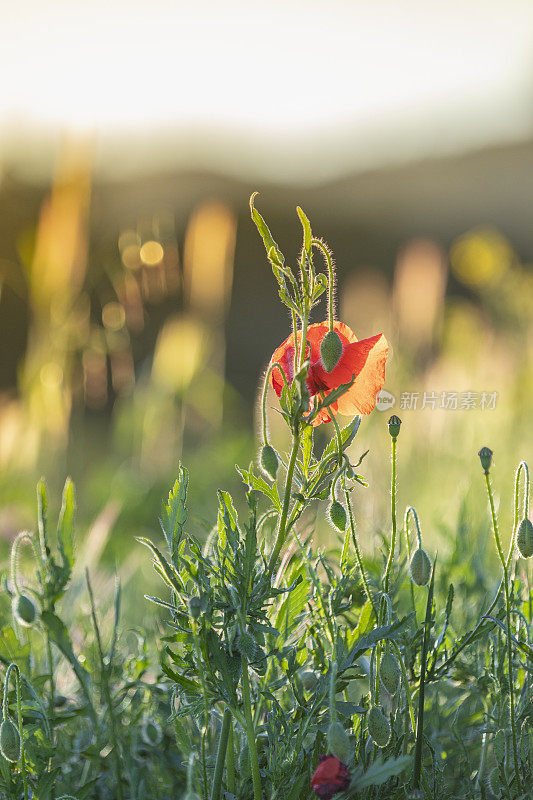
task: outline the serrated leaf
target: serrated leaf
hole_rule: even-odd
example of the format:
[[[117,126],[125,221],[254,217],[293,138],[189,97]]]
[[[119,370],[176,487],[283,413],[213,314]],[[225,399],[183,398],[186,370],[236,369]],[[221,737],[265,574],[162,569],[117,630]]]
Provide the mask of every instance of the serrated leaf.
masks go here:
[[[311,245],[312,235],[310,223],[307,217],[301,208],[298,205],[296,209],[299,218],[302,225],[304,237],[303,246],[306,254],[310,259],[311,255]]]
[[[187,513],[186,504],[189,472],[179,463],[178,470],[178,476],[170,491],[166,502],[163,507],[160,519],[160,523],[167,542],[172,562],[174,565],[177,558],[178,550],[183,533],[183,529],[187,519]]]

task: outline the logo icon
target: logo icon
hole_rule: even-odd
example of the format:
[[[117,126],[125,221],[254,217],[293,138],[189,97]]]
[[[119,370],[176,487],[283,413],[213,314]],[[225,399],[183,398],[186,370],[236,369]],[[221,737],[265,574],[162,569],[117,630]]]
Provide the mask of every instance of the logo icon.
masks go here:
[[[383,389],[381,389],[376,396],[376,409],[380,411],[386,411],[391,409],[395,406],[396,402],[396,398],[393,394]]]

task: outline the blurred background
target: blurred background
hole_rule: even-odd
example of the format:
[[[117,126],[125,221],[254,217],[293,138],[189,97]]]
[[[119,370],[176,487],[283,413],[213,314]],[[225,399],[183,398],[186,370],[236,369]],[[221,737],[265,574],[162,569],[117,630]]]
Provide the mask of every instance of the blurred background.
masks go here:
[[[504,523],[510,521],[513,469],[521,458],[532,458],[533,369],[533,5],[525,0],[468,0],[462,3],[332,0],[151,2],[28,0],[2,8],[0,111],[0,540],[7,544],[20,528],[34,526],[34,483],[43,473],[57,502],[64,477],[71,474],[78,489],[79,535],[89,559],[121,557],[124,572],[136,570],[132,536],[157,531],[156,516],[180,458],[190,468],[190,526],[201,536],[215,519],[215,487],[238,488],[234,465],[254,459],[258,383],[273,350],[290,332],[262,246],[248,215],[248,195],[258,189],[257,204],[290,263],[295,264],[302,238],[294,207],[299,203],[335,253],[338,271],[338,315],[362,338],[384,331],[392,347],[381,409],[364,419],[352,453],[371,450],[361,469],[371,485],[356,494],[357,515],[366,547],[388,526],[389,440],[386,423],[392,408],[404,421],[400,440],[399,503],[416,505],[431,546],[443,548],[459,517],[478,521],[486,508],[477,451],[485,443],[496,452],[495,476]],[[287,444],[276,413],[269,413],[273,441],[281,450]]]

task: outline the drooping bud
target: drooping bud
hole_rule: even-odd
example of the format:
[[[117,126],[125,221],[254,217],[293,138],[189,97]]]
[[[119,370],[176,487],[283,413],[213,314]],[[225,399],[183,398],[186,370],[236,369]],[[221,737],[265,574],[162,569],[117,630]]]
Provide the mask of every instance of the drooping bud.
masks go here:
[[[17,594],[13,596],[12,603],[12,612],[15,619],[19,624],[25,627],[29,627],[34,623],[37,618],[38,613],[37,608],[33,600],[25,594]]]
[[[368,721],[368,731],[374,742],[378,747],[382,748],[386,747],[390,740],[391,736],[391,728],[389,720],[378,707],[374,706],[369,710]]]
[[[342,532],[345,532],[347,520],[346,512],[341,503],[336,500],[334,500],[331,504],[328,510],[328,514],[331,521],[335,528]]]
[[[17,763],[21,757],[21,742],[18,729],[10,718],[3,720],[0,726],[0,751],[4,758],[12,763]]]
[[[523,558],[530,558],[533,554],[533,525],[529,519],[525,518],[521,522],[518,529],[516,542],[519,552]]]
[[[189,611],[191,618],[195,620],[199,618],[202,611],[202,603],[200,597],[194,596],[190,598],[188,605],[189,607]]]
[[[345,764],[348,761],[351,748],[349,736],[344,727],[339,721],[331,723],[328,728],[327,735],[327,743],[329,752]]]
[[[431,572],[431,562],[426,552],[420,546],[413,554],[410,562],[409,569],[411,580],[418,586],[422,586],[427,584],[430,578]]]
[[[393,440],[396,440],[399,434],[401,425],[402,423],[400,418],[396,415],[392,415],[388,420],[388,424],[389,432]]]
[[[399,688],[401,676],[401,671],[397,660],[392,653],[385,653],[381,661],[380,670],[380,676],[384,686],[391,695],[394,695]]]
[[[483,447],[479,450],[478,455],[480,459],[481,465],[486,475],[490,474],[489,473],[492,462],[493,452],[489,447]]]
[[[321,341],[320,352],[322,361],[325,371],[329,373],[335,368],[339,361],[342,354],[343,348],[342,342],[338,334],[335,330],[329,330]]]
[[[270,444],[265,444],[262,449],[260,461],[262,469],[267,476],[273,480],[276,479],[279,463],[278,457],[276,452]]]

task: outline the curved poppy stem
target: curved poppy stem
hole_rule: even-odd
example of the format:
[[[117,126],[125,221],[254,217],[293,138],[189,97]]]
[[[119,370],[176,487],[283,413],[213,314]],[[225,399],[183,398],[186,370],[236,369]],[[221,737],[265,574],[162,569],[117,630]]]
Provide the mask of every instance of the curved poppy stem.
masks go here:
[[[294,470],[300,442],[300,435],[298,431],[293,434],[293,441],[292,450],[287,472],[282,510],[275,542],[274,548],[271,555],[267,569],[267,577],[271,577],[288,532],[287,522],[293,478]]]
[[[280,370],[285,385],[288,384],[287,378],[283,369],[279,363],[275,362],[270,365],[265,377],[262,394],[262,424],[263,444],[268,444],[266,413],[266,400],[268,388],[268,382],[271,374],[276,367]]]
[[[514,527],[513,531],[515,534],[518,526],[519,504],[519,486],[521,473],[524,472],[524,484],[523,507],[523,517],[527,519],[529,512],[529,490],[530,480],[528,464],[523,460],[517,467],[515,481],[514,504]]]
[[[367,598],[371,605],[377,620],[378,618],[377,609],[371,594],[364,567],[361,555],[355,527],[348,489],[344,488],[345,500],[348,511],[349,523],[356,556],[357,563],[360,571],[363,584]]]
[[[2,717],[3,721],[9,720],[8,705],[8,700],[9,684],[11,672],[14,672],[15,678],[16,708],[17,706],[17,726],[20,739],[20,765],[23,781],[24,800],[28,800],[28,784],[24,743],[24,737],[22,711],[22,705],[20,683],[20,669],[18,665],[14,663],[10,663],[6,670],[3,696]]]
[[[318,247],[321,251],[327,264],[328,274],[328,311],[329,331],[333,330],[334,316],[333,299],[335,280],[334,266],[331,253],[328,247],[319,239],[314,238],[310,241],[312,245]]]

